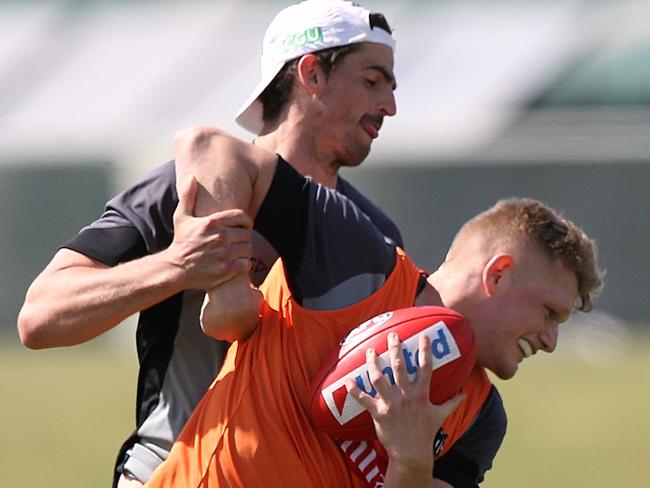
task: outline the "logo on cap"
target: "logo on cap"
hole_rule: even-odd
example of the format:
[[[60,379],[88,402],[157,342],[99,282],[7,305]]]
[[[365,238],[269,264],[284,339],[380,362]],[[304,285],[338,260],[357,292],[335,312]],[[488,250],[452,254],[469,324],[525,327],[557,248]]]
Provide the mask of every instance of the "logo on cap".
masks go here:
[[[284,38],[282,42],[285,52],[292,50],[298,47],[318,42],[319,41],[323,42],[322,27],[312,27],[300,32],[292,34]]]

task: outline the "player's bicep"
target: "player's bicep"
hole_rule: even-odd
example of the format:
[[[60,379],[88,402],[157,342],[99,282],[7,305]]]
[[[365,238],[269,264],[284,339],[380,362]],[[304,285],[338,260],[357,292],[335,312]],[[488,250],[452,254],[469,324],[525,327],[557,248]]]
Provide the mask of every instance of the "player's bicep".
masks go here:
[[[66,249],[87,257],[92,260],[102,263],[107,266],[113,266],[139,258],[149,253],[148,246],[140,231],[131,225],[109,226],[103,227],[94,225],[84,229],[73,238],[62,246],[62,250]],[[160,244],[154,247],[159,248]],[[156,234],[160,237],[161,233]]]
[[[48,304],[47,300],[53,297],[57,301],[60,297],[59,292],[65,292],[68,288],[66,284],[72,279],[86,273],[106,269],[107,265],[78,252],[63,248],[56,253],[48,264],[34,280],[29,287],[26,294],[25,301],[21,315],[23,319],[27,314],[26,310],[42,310],[41,304]]]
[[[44,270],[45,273],[52,273],[72,268],[106,269],[110,266],[98,260],[92,258],[86,255],[71,249],[61,248],[57,252]]]
[[[96,221],[82,229],[61,247],[75,251],[107,265],[112,266],[163,250],[172,242],[173,234],[172,215],[178,202],[175,186],[174,162],[170,161],[154,169],[134,185],[111,199],[106,205],[104,212]]]

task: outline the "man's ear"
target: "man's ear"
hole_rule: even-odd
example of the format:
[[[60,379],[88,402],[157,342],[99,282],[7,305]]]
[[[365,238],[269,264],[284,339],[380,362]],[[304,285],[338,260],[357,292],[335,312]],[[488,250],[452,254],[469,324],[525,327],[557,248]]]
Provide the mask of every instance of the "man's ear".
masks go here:
[[[482,277],[484,289],[487,295],[488,296],[492,296],[499,285],[500,281],[504,274],[510,270],[513,264],[513,259],[511,255],[507,254],[500,254],[492,257],[484,267]]]
[[[325,76],[316,55],[312,54],[306,54],[299,59],[297,66],[296,78],[299,85],[304,89],[307,94],[312,95],[319,93],[323,86],[325,78]]]

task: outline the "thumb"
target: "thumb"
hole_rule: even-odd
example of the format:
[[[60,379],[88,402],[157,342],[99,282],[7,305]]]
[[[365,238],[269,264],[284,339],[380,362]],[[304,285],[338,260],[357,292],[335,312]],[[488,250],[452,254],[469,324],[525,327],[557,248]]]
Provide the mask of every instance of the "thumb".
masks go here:
[[[194,211],[196,200],[198,185],[198,183],[192,175],[186,177],[182,183],[178,185],[178,205],[176,211],[179,215],[194,216]]]
[[[462,402],[466,399],[466,395],[462,393],[458,393],[453,397],[442,404],[438,406],[441,417],[445,419],[455,411]]]

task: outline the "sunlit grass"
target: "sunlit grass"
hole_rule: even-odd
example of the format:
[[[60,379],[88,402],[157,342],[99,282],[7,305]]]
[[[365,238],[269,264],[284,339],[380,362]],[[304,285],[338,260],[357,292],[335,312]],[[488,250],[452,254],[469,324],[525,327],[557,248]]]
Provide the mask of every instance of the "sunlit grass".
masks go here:
[[[135,356],[128,348],[109,348],[93,343],[80,347],[43,351],[27,351],[17,346],[0,348],[0,386],[2,391],[0,403],[0,486],[7,487],[69,488],[76,487],[107,487],[111,484],[113,463],[119,446],[135,426],[134,406],[137,363]]]
[[[484,486],[488,488],[507,487],[611,487],[640,488],[650,486],[650,475],[647,468],[650,454],[650,425],[647,420],[650,409],[650,339],[641,338],[627,345],[615,358],[603,353],[604,360],[599,363],[596,350],[591,363],[567,353],[535,357],[525,362],[516,378],[507,382],[496,382],[506,405],[509,421],[507,436]],[[604,342],[601,347],[605,349],[609,346]]]
[[[568,350],[552,355],[539,355],[526,361],[515,379],[507,382],[497,382],[508,411],[509,424],[507,437],[483,486],[487,488],[609,487],[644,488],[650,486],[648,463],[650,456],[650,340],[635,340],[619,354],[598,363],[596,354],[591,363],[575,357]],[[93,343],[79,347],[46,351],[26,351],[13,340],[0,348],[0,417],[2,424],[0,439],[0,487],[109,487],[114,458],[120,444],[134,427],[134,404],[137,363],[130,345]]]

